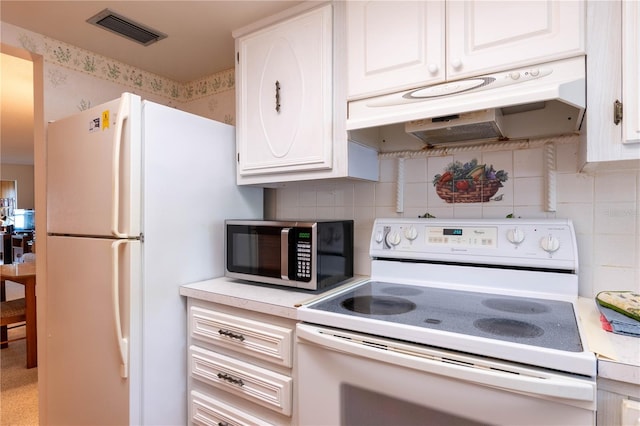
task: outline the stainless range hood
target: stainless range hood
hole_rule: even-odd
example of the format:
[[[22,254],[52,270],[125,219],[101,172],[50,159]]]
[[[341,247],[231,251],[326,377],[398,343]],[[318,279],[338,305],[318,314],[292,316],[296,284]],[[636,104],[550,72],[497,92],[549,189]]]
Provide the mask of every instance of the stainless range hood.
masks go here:
[[[585,56],[457,81],[366,99],[349,102],[347,129],[351,130],[405,123],[406,132],[420,139],[427,145],[434,145],[479,140],[484,141],[518,139],[570,134],[579,131],[586,104]]]

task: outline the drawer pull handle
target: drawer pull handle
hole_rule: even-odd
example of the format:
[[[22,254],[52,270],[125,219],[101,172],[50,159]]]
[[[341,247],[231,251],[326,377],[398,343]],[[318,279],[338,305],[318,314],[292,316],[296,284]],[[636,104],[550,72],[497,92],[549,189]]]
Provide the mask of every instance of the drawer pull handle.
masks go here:
[[[231,425],[227,422],[218,422],[218,426],[229,426]]]
[[[279,81],[276,81],[275,84],[275,96],[276,104],[275,109],[277,113],[280,113],[281,108],[280,99],[280,89],[281,89]]]
[[[242,334],[236,333],[233,332],[229,330],[219,329],[218,332],[221,336],[224,336],[228,337],[232,339],[236,339],[242,342],[243,340],[244,342],[245,338]]]
[[[239,386],[243,386],[244,384],[245,383],[241,379],[237,379],[225,373],[218,373],[217,376],[220,379],[229,383],[234,384]]]

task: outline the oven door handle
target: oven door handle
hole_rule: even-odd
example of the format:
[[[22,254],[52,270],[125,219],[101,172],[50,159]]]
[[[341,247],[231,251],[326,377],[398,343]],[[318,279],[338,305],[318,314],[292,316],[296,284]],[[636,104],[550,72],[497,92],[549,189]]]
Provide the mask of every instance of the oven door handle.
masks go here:
[[[403,368],[408,368],[492,387],[542,396],[581,401],[595,401],[595,383],[522,367],[514,367],[501,363],[493,370],[487,365],[475,365],[469,362],[471,358],[467,356],[456,358],[456,354],[422,348],[369,336],[340,331],[307,324],[298,324],[296,334],[301,341],[314,344],[326,349],[368,358],[381,362],[397,365]]]

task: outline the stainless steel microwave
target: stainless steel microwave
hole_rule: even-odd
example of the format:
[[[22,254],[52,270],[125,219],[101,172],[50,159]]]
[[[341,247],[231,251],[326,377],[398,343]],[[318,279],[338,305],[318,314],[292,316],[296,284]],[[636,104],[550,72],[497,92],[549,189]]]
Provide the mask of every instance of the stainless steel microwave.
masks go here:
[[[353,276],[354,221],[350,220],[296,221],[227,220],[225,234],[225,275],[228,277],[270,284],[313,290],[325,288],[343,281]]]

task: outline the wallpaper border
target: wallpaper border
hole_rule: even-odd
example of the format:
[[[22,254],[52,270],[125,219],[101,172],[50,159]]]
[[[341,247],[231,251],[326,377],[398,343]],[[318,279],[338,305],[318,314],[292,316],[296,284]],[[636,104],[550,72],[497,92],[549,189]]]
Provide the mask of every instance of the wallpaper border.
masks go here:
[[[224,70],[209,76],[186,83],[181,83],[86,50],[42,35],[40,40],[26,32],[21,31],[18,37],[19,44],[24,49],[42,55],[45,62],[57,65],[98,78],[179,102],[188,102],[219,93],[235,89],[235,69]]]

